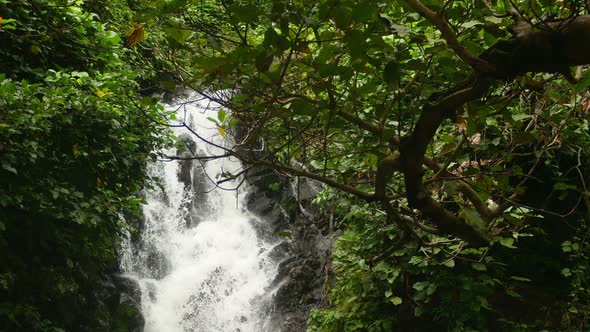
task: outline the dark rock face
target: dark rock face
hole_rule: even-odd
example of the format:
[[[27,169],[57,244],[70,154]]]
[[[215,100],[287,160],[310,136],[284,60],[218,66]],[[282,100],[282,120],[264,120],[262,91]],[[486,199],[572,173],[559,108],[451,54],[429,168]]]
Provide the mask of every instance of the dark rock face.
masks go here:
[[[248,182],[253,189],[246,200],[249,211],[265,221],[270,227],[265,227],[267,233],[259,235],[267,239],[283,239],[272,250],[269,256],[279,262],[278,273],[271,286],[272,303],[268,309],[271,313],[270,331],[293,332],[305,331],[307,317],[311,309],[320,304],[322,300],[322,292],[325,276],[325,267],[328,261],[335,236],[329,222],[330,218],[319,214],[310,203],[322,189],[320,185],[307,179],[291,179],[264,168],[257,168],[248,174]]]
[[[116,274],[110,274],[105,277],[101,287],[101,291],[96,295],[101,309],[97,315],[102,331],[117,331],[142,332],[145,322],[144,318],[141,312],[141,291],[139,285],[135,280]]]
[[[142,331],[145,324],[144,318],[141,312],[141,291],[138,283],[134,280],[118,275],[111,277],[115,280],[115,284],[120,293],[118,306],[115,307],[114,313],[113,330],[140,332]]]
[[[194,227],[202,220],[203,216],[207,216],[211,211],[207,211],[206,196],[204,193],[208,191],[208,178],[203,169],[205,162],[197,160],[179,160],[180,165],[178,175],[179,180],[183,183],[188,192],[192,193],[191,197],[187,198],[183,205],[183,216],[186,223],[187,227]],[[205,155],[202,151],[198,150],[192,136],[188,134],[183,134],[178,137],[181,144],[177,152],[177,156],[183,158],[188,158]]]

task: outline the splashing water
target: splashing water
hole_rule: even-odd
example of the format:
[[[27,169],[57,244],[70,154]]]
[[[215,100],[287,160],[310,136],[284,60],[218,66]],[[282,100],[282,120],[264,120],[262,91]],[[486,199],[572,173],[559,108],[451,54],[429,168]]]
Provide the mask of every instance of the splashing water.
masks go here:
[[[151,175],[160,178],[160,185],[144,193],[147,203],[143,208],[144,219],[138,240],[127,240],[123,245],[121,267],[126,276],[137,280],[141,289],[141,308],[146,321],[145,332],[218,331],[262,331],[266,319],[262,308],[268,296],[266,290],[276,272],[276,264],[267,256],[270,251],[271,245],[258,237],[255,226],[261,222],[240,207],[244,189],[240,188],[241,192],[216,189],[211,181],[203,181],[223,172],[234,172],[242,167],[238,161],[224,159],[209,160],[204,165],[204,173],[198,169],[202,166],[197,162],[189,168],[189,179],[183,181],[179,175],[187,161],[157,162],[150,166]],[[191,126],[201,136],[220,145],[226,144],[217,129],[206,117],[216,118],[215,112],[205,110],[203,106],[187,106],[182,110],[192,115]],[[223,154],[221,149],[197,142],[196,149],[210,155]],[[240,180],[223,184],[229,187],[236,187]],[[180,127],[174,134],[187,136]],[[175,155],[176,151],[164,151],[169,155]]]

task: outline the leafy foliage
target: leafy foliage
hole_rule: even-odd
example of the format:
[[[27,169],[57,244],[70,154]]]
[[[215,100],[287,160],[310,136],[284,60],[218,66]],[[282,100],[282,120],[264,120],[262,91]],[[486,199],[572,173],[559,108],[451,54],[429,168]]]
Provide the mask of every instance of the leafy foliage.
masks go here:
[[[349,197],[331,197],[328,201],[317,201],[327,206],[339,201],[343,205],[336,205],[338,210],[349,212],[340,217],[346,229],[334,248],[329,285],[330,293],[328,305],[311,312],[308,323],[309,331],[428,331],[432,330],[465,331],[499,331],[554,330],[574,331],[580,328],[580,315],[574,315],[569,310],[580,313],[568,303],[567,289],[580,289],[560,275],[559,267],[569,259],[558,251],[543,249],[539,246],[557,242],[552,236],[520,233],[500,240],[492,247],[476,249],[465,246],[462,242],[439,238],[435,239],[436,245],[425,247],[403,238],[398,226],[385,224],[371,211],[356,205],[346,209],[344,203],[349,201]],[[582,311],[588,310],[582,305]]]
[[[141,201],[136,195],[146,182],[145,164],[167,140],[163,108],[151,99],[138,97],[137,75],[124,61],[132,61],[135,55],[123,48],[121,35],[100,22],[97,16],[82,9],[80,1],[65,4],[59,1],[33,1],[2,1],[0,7],[5,22],[0,29],[0,183],[0,259],[3,263],[0,269],[0,329],[7,331],[67,331],[109,329],[109,307],[101,293],[105,275],[116,267],[116,252],[121,234],[138,213]]]

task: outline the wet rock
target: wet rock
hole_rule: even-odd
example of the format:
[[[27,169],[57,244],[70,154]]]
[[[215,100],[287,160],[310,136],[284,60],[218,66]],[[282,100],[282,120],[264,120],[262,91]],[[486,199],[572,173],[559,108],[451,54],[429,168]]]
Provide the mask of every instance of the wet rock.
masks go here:
[[[188,159],[205,155],[205,153],[197,148],[196,144],[191,135],[185,133],[180,135],[178,139],[180,143],[176,153],[177,157],[182,158],[187,158],[183,160],[179,160],[178,178],[184,186],[188,197],[183,203],[182,207],[183,215],[187,227],[194,227],[208,215],[212,211],[208,211],[205,193],[209,191],[211,184],[203,168],[206,161],[194,159]]]
[[[277,262],[285,262],[290,258],[292,258],[293,247],[290,242],[291,241],[282,241],[277,245],[272,248],[270,253],[268,254],[269,258]]]
[[[187,134],[181,134],[178,138],[179,142],[177,151],[176,156],[180,158],[191,158],[197,156],[196,144],[193,140],[191,136]],[[183,183],[186,189],[190,189],[192,186],[192,176],[193,160],[179,160],[179,167],[178,176],[179,180]]]
[[[141,258],[133,262],[133,270],[142,278],[161,279],[169,272],[170,264],[164,253],[159,250],[154,244],[144,240],[140,240],[131,244],[134,255]]]
[[[266,235],[266,239],[278,243],[269,253],[269,257],[279,263],[277,275],[270,286],[273,290],[272,305],[268,308],[271,312],[270,331],[294,332],[305,331],[307,318],[310,310],[320,304],[325,275],[325,269],[335,236],[330,223],[325,216],[319,215],[311,202],[322,189],[318,183],[307,179],[290,179],[265,168],[256,168],[248,174],[247,180],[252,189],[245,201],[250,212],[271,225],[271,233]]]
[[[291,218],[289,214],[288,209],[264,193],[255,193],[249,195],[246,201],[249,211],[263,220],[265,224],[263,227],[266,231],[270,231],[275,234],[278,233],[285,228],[285,225],[288,225]],[[268,238],[263,236],[262,238]]]
[[[139,332],[143,331],[145,321],[141,311],[141,291],[139,285],[135,280],[124,277],[118,274],[111,274],[104,277],[97,299],[101,308],[97,314],[102,330],[107,331],[122,331]]]
[[[141,291],[138,281],[131,278],[118,274],[114,274],[110,276],[110,277],[119,293],[126,295],[129,299],[131,301],[139,305],[141,301]]]

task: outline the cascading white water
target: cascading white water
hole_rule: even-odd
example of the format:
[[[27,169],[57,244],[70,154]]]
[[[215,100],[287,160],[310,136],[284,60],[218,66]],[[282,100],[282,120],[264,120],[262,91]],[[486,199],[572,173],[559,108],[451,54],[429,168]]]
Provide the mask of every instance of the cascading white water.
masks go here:
[[[276,264],[267,257],[271,245],[259,238],[252,223],[258,222],[242,206],[240,199],[246,195],[242,187],[239,192],[216,189],[206,194],[179,180],[180,161],[163,162],[159,161],[150,166],[151,175],[161,178],[160,185],[144,193],[147,204],[143,208],[144,223],[138,240],[124,242],[121,263],[122,271],[130,278],[137,280],[141,289],[141,307],[146,321],[145,332],[223,331],[262,331],[266,318],[262,308],[264,294],[276,272]],[[178,117],[185,117],[184,110],[191,116],[191,126],[199,135],[220,145],[225,144],[217,128],[206,117],[216,118],[215,112],[207,111],[200,105],[192,105],[182,110]],[[233,172],[241,167],[239,162],[225,158],[205,162],[205,173],[212,178],[223,172]],[[199,150],[213,155],[224,153],[220,149],[201,143],[195,138]],[[191,206],[191,202],[195,201],[195,195],[206,195],[197,206]],[[183,128],[175,128],[175,135],[183,134]],[[238,185],[235,181],[223,184],[229,187]],[[187,217],[197,219],[198,223],[187,222]],[[169,155],[175,155],[176,151],[165,151]],[[194,176],[199,176],[197,169],[193,168]],[[210,181],[209,188],[215,187]]]

